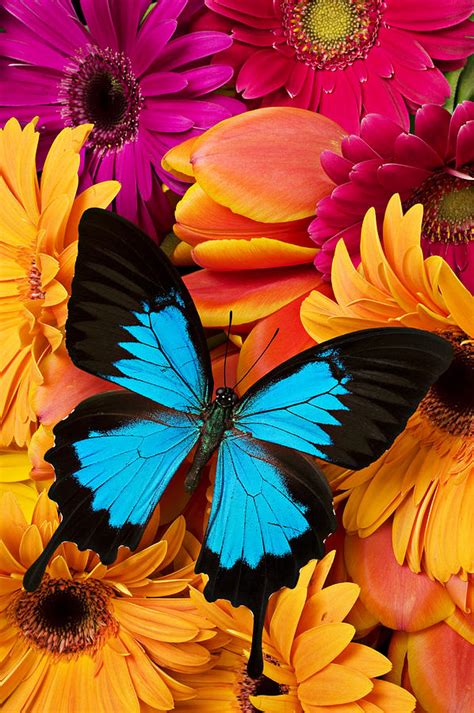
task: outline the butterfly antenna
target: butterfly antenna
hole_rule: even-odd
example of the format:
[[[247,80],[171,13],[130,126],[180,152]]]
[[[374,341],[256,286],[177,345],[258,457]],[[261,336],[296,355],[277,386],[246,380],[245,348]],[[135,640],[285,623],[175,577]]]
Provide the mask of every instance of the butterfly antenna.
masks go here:
[[[226,380],[226,364],[228,352],[228,348],[230,339],[230,334],[232,322],[232,311],[230,311],[229,314],[229,322],[226,341],[224,359],[224,387],[227,387]]]
[[[234,391],[236,388],[245,378],[256,365],[264,355],[271,345],[279,332],[279,328],[278,327],[267,345],[263,351],[259,356],[244,374],[233,387]]]

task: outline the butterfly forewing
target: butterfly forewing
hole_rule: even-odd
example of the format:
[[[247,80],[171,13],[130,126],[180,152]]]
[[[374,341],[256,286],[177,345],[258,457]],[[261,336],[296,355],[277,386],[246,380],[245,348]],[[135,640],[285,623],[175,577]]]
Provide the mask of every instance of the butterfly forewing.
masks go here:
[[[194,305],[180,277],[156,245],[136,227],[116,215],[95,208],[87,211],[80,224],[79,249],[68,309],[69,314],[66,326],[66,345],[72,360],[78,367],[129,389],[169,408],[200,414],[212,395],[212,377],[209,355],[201,324]]]
[[[282,364],[252,386],[237,407],[235,417],[236,426],[257,438],[290,447],[344,467],[358,469],[369,465],[391,445],[431,385],[450,363],[452,351],[448,342],[433,334],[421,330],[401,328],[383,328],[360,331],[339,337],[307,350]]]

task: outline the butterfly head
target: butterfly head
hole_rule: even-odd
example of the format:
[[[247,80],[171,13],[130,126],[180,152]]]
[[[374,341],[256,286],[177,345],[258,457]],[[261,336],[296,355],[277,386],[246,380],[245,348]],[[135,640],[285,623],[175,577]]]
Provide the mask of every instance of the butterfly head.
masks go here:
[[[228,408],[234,406],[238,401],[238,396],[232,388],[228,387],[219,387],[216,391],[216,403],[223,408]]]

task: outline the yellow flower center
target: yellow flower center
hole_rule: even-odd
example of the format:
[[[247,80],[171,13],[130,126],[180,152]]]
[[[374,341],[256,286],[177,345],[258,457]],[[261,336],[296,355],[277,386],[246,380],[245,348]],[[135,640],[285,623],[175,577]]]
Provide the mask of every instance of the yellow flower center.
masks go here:
[[[436,426],[442,430],[454,436],[469,437],[474,436],[474,341],[467,339],[465,334],[446,332],[440,334],[452,344],[454,355],[450,366],[431,388],[420,405],[421,412]]]
[[[407,209],[417,203],[422,203],[424,207],[424,213],[422,229],[422,237],[431,242],[439,242],[455,244],[472,241],[474,237],[474,185],[472,181],[443,172],[434,174],[426,179],[414,192],[406,204]]]
[[[383,8],[381,0],[283,0],[281,4],[283,25],[288,44],[295,49],[296,58],[316,69],[342,69],[350,65],[357,59],[364,59],[377,39]]]
[[[43,582],[40,588],[33,592],[22,592],[10,605],[9,616],[19,629],[23,637],[35,647],[54,654],[69,655],[87,653],[91,654],[98,650],[109,636],[115,636],[118,631],[118,623],[111,613],[110,604],[111,590],[99,581],[91,579],[85,582],[59,579],[50,579]]]

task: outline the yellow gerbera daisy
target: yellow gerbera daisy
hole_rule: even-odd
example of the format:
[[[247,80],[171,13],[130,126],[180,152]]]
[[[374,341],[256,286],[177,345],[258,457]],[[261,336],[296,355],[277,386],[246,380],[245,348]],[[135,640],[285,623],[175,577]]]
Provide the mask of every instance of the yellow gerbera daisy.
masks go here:
[[[36,418],[30,399],[32,388],[42,382],[42,369],[47,356],[58,351],[62,344],[67,302],[77,249],[77,228],[82,213],[91,206],[107,207],[120,188],[119,182],[109,181],[91,186],[76,197],[81,149],[92,129],[91,124],[65,129],[59,133],[52,145],[44,164],[40,183],[37,177],[36,156],[39,134],[35,131],[36,119],[21,129],[17,119],[10,119],[0,133],[0,317],[2,324],[2,340],[0,406],[3,416],[0,434],[0,446],[4,447],[14,443],[21,447],[28,443]]]
[[[0,627],[2,638],[0,673],[3,683],[0,694],[0,703],[5,713],[71,713],[137,713],[144,710],[171,710],[177,701],[195,697],[193,688],[177,680],[181,674],[200,674],[213,665],[210,649],[215,634],[214,627],[199,611],[186,593],[188,584],[197,581],[192,571],[199,544],[186,530],[183,517],[176,519],[155,542],[159,516],[155,513],[145,532],[138,550],[133,554],[123,547],[115,563],[107,568],[92,551],[81,552],[72,543],[63,543],[51,560],[41,586],[33,594],[22,590],[22,577],[26,569],[40,553],[59,523],[56,508],[43,492],[39,497],[29,525],[12,493],[3,495],[0,504]]]
[[[444,583],[453,575],[465,576],[474,569],[474,542],[470,528],[474,499],[474,402],[474,299],[444,260],[437,256],[423,258],[420,242],[423,207],[417,204],[403,215],[399,197],[393,196],[387,208],[383,229],[383,243],[379,238],[374,209],[369,210],[363,223],[361,239],[361,265],[355,269],[342,240],[337,246],[332,271],[334,301],[315,291],[304,302],[301,313],[302,322],[310,335],[320,341],[358,329],[400,325],[438,332],[450,341],[454,349],[453,364],[430,390],[404,431],[389,450],[374,464],[358,472],[329,468],[325,470],[334,488],[344,491],[347,501],[344,511],[343,523],[348,532],[368,537],[393,515],[392,542],[397,561],[401,564],[406,561],[414,572],[424,571]]]
[[[252,628],[251,612],[242,607],[236,609],[224,600],[210,605],[199,591],[192,591],[191,597],[200,611],[222,631],[233,638],[224,646],[219,663],[213,670],[200,675],[196,698],[192,701],[180,703],[177,710],[207,713],[222,711],[250,713],[254,709],[277,713],[345,713],[350,710],[408,712],[414,710],[415,700],[408,692],[388,682],[374,678],[385,674],[392,668],[389,659],[373,649],[351,642],[356,628],[343,621],[357,599],[360,590],[356,584],[348,582],[323,587],[335,555],[334,550],[319,562],[312,561],[302,568],[297,586],[293,589],[283,589],[270,599],[263,639],[264,665],[263,675],[256,681],[248,678],[246,671]]]

